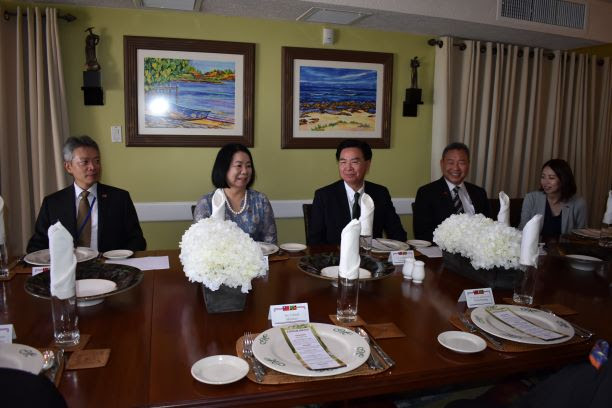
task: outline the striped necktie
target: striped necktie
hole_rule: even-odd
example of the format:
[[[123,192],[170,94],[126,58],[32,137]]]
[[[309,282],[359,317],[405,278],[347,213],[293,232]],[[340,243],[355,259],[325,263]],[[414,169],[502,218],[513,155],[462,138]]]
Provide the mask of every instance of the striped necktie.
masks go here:
[[[455,212],[455,214],[459,214],[464,213],[464,211],[461,200],[459,196],[459,186],[455,186],[453,190],[454,195],[453,196],[453,204]]]
[[[360,206],[359,201],[360,193],[356,192],[354,196],[354,202],[352,208],[352,218],[355,219],[359,219],[360,217]]]
[[[91,243],[91,221],[90,206],[88,198],[89,193],[86,189],[80,193],[80,199],[78,207],[77,220],[77,227],[80,233],[77,239],[77,246],[89,247]]]

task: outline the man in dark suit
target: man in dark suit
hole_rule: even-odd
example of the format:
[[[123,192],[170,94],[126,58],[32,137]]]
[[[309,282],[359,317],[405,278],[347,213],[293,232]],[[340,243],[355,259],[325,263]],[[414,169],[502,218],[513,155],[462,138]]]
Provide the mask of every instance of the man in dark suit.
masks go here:
[[[364,181],[365,176],[369,169],[371,163],[372,153],[370,146],[363,141],[349,139],[341,142],[336,151],[336,157],[339,167],[340,180],[317,190],[313,202],[308,231],[308,244],[339,244],[341,239],[341,231],[352,218],[358,218],[358,211],[355,207],[355,193],[367,193],[372,199],[374,203],[373,238],[382,237],[384,231],[388,238],[404,241],[408,238],[392,203],[388,189],[381,185]]]
[[[135,251],[146,249],[146,242],[141,229],[134,205],[127,191],[99,183],[101,171],[100,153],[96,142],[87,136],[68,138],[64,145],[63,152],[65,169],[74,177],[74,183],[68,187],[45,197],[38,215],[34,233],[27,246],[27,253],[49,247],[47,231],[50,226],[59,220],[74,237],[75,245],[90,247],[101,252],[117,249],[128,249]]]
[[[482,214],[490,218],[490,205],[485,190],[473,184],[464,181],[469,171],[469,149],[464,143],[451,143],[444,149],[440,164],[443,177],[418,189],[413,209],[413,231],[416,239],[432,241],[434,231],[440,223],[451,215],[457,213]]]

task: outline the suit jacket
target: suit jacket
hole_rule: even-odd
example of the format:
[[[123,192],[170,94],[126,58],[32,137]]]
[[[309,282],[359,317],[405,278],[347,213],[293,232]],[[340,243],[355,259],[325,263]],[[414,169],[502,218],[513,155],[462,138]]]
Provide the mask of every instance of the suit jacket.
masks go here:
[[[581,197],[575,195],[563,203],[561,214],[561,234],[566,234],[577,228],[585,228],[587,225],[587,210],[585,200]],[[527,194],[523,201],[521,216],[521,221],[519,227],[522,230],[527,222],[536,214],[540,214],[544,217],[545,213],[547,198],[545,193],[541,191],[534,191]]]
[[[308,229],[308,244],[339,244],[341,240],[341,231],[351,220],[348,200],[343,179],[317,190],[314,197]],[[364,190],[372,199],[375,205],[373,225],[373,238],[382,237],[384,231],[387,237],[401,241],[406,241],[407,236],[393,205],[388,189],[384,186],[366,181]]]
[[[97,187],[98,219],[98,251],[103,252],[116,249],[128,249],[135,251],[146,249],[146,241],[143,235],[135,208],[128,192],[118,188],[98,183]],[[28,253],[38,250],[49,248],[48,237],[47,233],[49,226],[58,221],[70,232],[76,243],[77,233],[74,183],[68,187],[44,198],[35,226],[35,231],[28,244],[27,249]]]
[[[418,189],[413,208],[413,230],[415,238],[430,241],[433,239],[433,232],[441,222],[454,213],[454,209],[451,192],[443,176],[441,178]],[[474,207],[475,213],[480,213],[490,218],[490,205],[485,190],[471,183],[464,182],[464,184]]]

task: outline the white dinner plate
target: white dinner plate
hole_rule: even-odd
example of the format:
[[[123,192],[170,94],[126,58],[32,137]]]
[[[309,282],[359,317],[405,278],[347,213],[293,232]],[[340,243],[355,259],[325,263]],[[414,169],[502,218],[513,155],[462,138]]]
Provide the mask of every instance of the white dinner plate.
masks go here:
[[[239,380],[246,376],[249,370],[249,365],[245,360],[231,355],[215,355],[201,359],[192,365],[191,369],[191,373],[194,378],[199,381],[208,384],[228,384]]]
[[[39,374],[43,366],[43,358],[41,353],[36,349],[26,345],[11,343],[10,344],[0,343],[0,367],[16,369],[26,371],[36,375]]]
[[[305,250],[307,247],[306,245],[298,243],[285,243],[280,245],[280,248],[286,251],[291,252],[297,252]]]
[[[404,242],[391,239],[381,238],[376,238],[372,240],[372,252],[377,253],[388,253],[392,251],[402,251],[409,250],[410,246]]]
[[[320,274],[327,277],[333,278],[337,278],[338,276],[339,270],[339,266],[335,265],[337,266],[331,266],[321,269]],[[365,269],[361,268],[359,268],[359,278],[362,279],[368,279],[372,276],[371,272]]]
[[[50,258],[49,249],[44,249],[38,251],[27,254],[24,258],[24,261],[31,265],[44,266],[50,265]],[[75,255],[77,259],[77,262],[84,262],[95,258],[98,256],[98,252],[88,247],[77,247],[75,250]]]
[[[587,238],[597,239],[600,238],[601,231],[599,229],[591,228],[584,228],[582,229],[576,229],[572,230],[572,233],[579,236]]]
[[[132,256],[133,255],[133,251],[125,249],[117,249],[119,250],[114,250],[108,251],[103,253],[103,256],[108,259],[126,259]]]
[[[311,377],[318,377],[335,375],[351,371],[362,365],[370,355],[370,348],[365,339],[351,330],[338,326],[320,323],[311,323],[321,339],[331,353],[346,364],[346,366],[334,369],[324,370],[309,370],[300,363],[291,350],[278,327],[269,329],[258,335],[253,342],[253,354],[263,364],[272,369],[286,374]]]
[[[486,349],[486,342],[480,337],[473,334],[460,331],[445,331],[447,332],[440,333],[437,338],[438,342],[443,346],[453,351],[460,353],[476,353]]]
[[[594,257],[585,255],[575,254],[567,254],[565,256],[571,267],[578,270],[587,271],[591,271],[597,268],[604,260]]]
[[[520,343],[545,345],[562,343],[571,339],[574,335],[574,330],[572,325],[565,320],[550,313],[533,308],[513,305],[492,305],[494,306],[480,307],[473,310],[471,314],[472,321],[481,329],[495,336]],[[492,316],[487,310],[501,309],[502,308],[507,308],[522,318],[540,327],[560,333],[566,336],[558,339],[547,341],[524,333],[506,324]]]
[[[413,247],[418,248],[427,247],[431,246],[431,242],[424,240],[408,240],[407,243]]]
[[[261,249],[263,255],[266,256],[276,253],[279,249],[279,247],[273,244],[264,242],[257,242]]]

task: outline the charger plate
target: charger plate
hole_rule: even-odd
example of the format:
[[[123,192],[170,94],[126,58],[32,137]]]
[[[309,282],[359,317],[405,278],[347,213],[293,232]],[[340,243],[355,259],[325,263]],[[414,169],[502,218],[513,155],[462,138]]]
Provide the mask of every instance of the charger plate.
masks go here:
[[[339,253],[318,253],[318,254],[303,256],[298,262],[298,268],[305,273],[314,277],[327,280],[337,281],[337,277],[325,276],[320,272],[326,268],[333,266],[338,266],[340,262],[340,258]],[[371,281],[385,278],[392,275],[395,271],[395,266],[389,262],[383,261],[367,255],[361,255],[360,269],[364,269],[371,272],[371,277],[360,279],[362,281]]]
[[[27,254],[23,259],[29,264],[39,266],[46,266],[50,265],[50,258],[49,249],[44,249],[38,251]],[[88,247],[77,247],[75,250],[75,255],[78,263],[83,262],[96,258],[98,256],[98,252]]]

